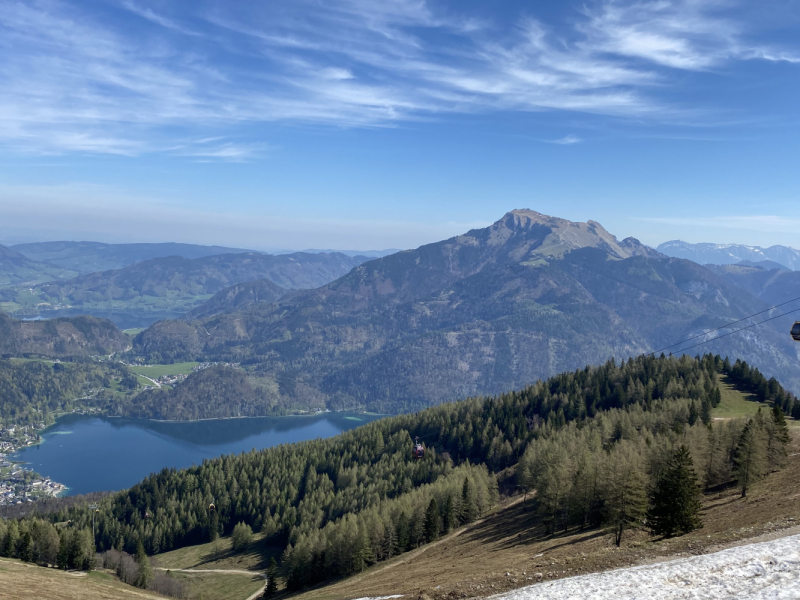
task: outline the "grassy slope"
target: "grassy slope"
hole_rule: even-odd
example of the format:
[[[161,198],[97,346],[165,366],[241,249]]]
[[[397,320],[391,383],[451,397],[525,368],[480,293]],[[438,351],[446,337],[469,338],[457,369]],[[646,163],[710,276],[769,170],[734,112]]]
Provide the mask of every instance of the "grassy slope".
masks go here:
[[[452,534],[440,541],[376,566],[346,580],[305,592],[298,597],[302,600],[325,600],[407,594],[418,597],[422,594],[434,599],[486,596],[530,584],[534,582],[647,563],[673,556],[711,552],[756,536],[788,534],[787,528],[797,529],[800,521],[800,428],[792,425],[793,441],[786,468],[759,482],[743,501],[736,489],[730,489],[705,497],[704,528],[688,535],[668,540],[655,540],[643,531],[630,531],[619,550],[614,546],[611,534],[593,529],[545,537],[529,503],[507,505],[481,522]]]
[[[264,577],[257,575],[250,576],[237,574],[199,573],[173,573],[174,577],[183,581],[188,585],[190,597],[200,600],[245,600],[258,591],[263,590],[265,583]]]
[[[233,554],[230,537],[224,537],[215,542],[186,547],[157,555],[154,559],[154,565],[166,569],[216,569],[239,570],[251,570],[255,573],[263,572],[268,565],[269,548],[264,547],[262,543],[262,536],[255,534],[253,543],[248,551],[237,554]],[[281,550],[276,548],[276,553]]]
[[[767,404],[758,402],[748,394],[743,393],[737,390],[730,384],[726,380],[724,376],[722,381],[720,381],[721,401],[719,405],[712,411],[712,416],[717,419],[721,419],[740,418],[748,416],[755,415],[759,407],[763,407],[764,411],[770,408]]]
[[[57,598],[61,600],[160,600],[165,597],[122,584],[111,575],[101,572],[94,572],[87,575],[28,565],[16,560],[0,559],[0,597],[6,600],[52,599]]]
[[[190,593],[204,600],[217,600],[238,599],[243,600],[264,587],[265,581],[262,574],[267,568],[268,558],[271,554],[280,552],[279,548],[270,549],[263,546],[261,536],[256,535],[249,550],[243,553],[233,554],[230,537],[221,538],[216,542],[187,547],[161,554],[153,558],[153,564],[158,568],[173,570],[173,575],[182,579],[189,585]],[[238,571],[230,574],[218,573],[195,573],[177,572],[176,569],[219,570]],[[247,571],[252,572],[248,577]]]

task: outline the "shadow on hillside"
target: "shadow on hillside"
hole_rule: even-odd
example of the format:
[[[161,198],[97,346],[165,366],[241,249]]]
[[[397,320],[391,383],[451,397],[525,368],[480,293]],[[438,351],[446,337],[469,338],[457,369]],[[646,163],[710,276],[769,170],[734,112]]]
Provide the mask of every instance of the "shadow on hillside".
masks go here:
[[[200,556],[200,562],[195,567],[215,562],[227,561],[234,569],[237,563],[247,563],[247,570],[266,571],[269,566],[270,558],[274,557],[277,561],[280,557],[282,549],[278,547],[267,544],[265,540],[260,540],[251,544],[247,550],[236,552],[233,548],[229,548],[215,552],[212,547],[207,553]],[[244,560],[249,557],[255,560]]]
[[[481,523],[473,527],[466,535],[471,539],[484,544],[494,544],[499,550],[522,545],[528,545],[544,542],[552,542],[548,547],[548,551],[564,546],[568,546],[581,543],[606,534],[604,530],[595,527],[581,530],[575,528],[571,528],[565,532],[559,531],[551,535],[545,532],[545,528],[536,514],[533,501],[529,500],[489,516]]]

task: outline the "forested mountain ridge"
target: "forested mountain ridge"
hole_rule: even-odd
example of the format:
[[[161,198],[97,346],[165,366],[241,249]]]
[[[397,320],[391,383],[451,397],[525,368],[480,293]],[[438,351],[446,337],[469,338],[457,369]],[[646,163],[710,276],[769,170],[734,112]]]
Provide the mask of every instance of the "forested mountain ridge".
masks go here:
[[[37,321],[19,321],[0,312],[0,355],[15,356],[30,354],[58,358],[74,356],[102,355],[123,352],[129,349],[131,345],[130,338],[117,329],[110,321],[88,316]]]
[[[0,287],[23,284],[27,283],[31,285],[52,280],[65,279],[75,276],[78,272],[53,264],[32,260],[20,253],[5,246],[0,245]]]
[[[364,261],[366,257],[352,257],[342,254],[313,254],[299,253],[276,256],[249,252],[221,254],[192,259],[174,256],[146,260],[119,269],[87,274],[62,282],[54,282],[24,289],[8,289],[0,293],[1,298],[22,310],[45,311],[48,316],[60,316],[63,312],[106,316],[123,326],[130,315],[138,315],[148,324],[162,318],[170,317],[177,318],[229,286],[259,279],[267,279],[284,288],[295,289],[316,288],[345,274]]]
[[[632,239],[619,242],[596,222],[574,223],[524,210],[510,212],[491,227],[364,263],[345,276],[317,290],[294,293],[271,304],[258,304],[233,313],[189,321],[160,321],[134,339],[135,352],[156,361],[198,358],[237,362],[275,382],[281,403],[400,412],[474,395],[518,388],[560,371],[662,348],[767,308],[765,302],[700,265],[685,260],[667,258]],[[791,389],[800,389],[800,366],[785,323],[778,321],[708,345],[716,352],[741,356],[784,380]]]
[[[289,293],[288,289],[282,287],[267,279],[262,279],[254,281],[240,283],[221,290],[208,300],[185,315],[185,319],[197,319],[214,315],[219,315],[236,311],[260,303],[272,303]]]
[[[84,241],[80,242],[68,241],[18,243],[11,248],[32,260],[44,262],[81,273],[89,273],[119,269],[132,264],[155,258],[178,256],[189,259],[201,258],[207,256],[245,252],[252,252],[242,249],[179,243],[139,243],[121,244]]]
[[[641,494],[670,464],[676,450],[685,445],[702,486],[753,480],[780,466],[786,451],[781,410],[798,411],[797,399],[749,365],[706,354],[700,358],[658,358],[647,356],[564,373],[516,392],[446,404],[414,414],[383,419],[333,438],[288,445],[205,461],[202,465],[182,470],[166,469],[126,491],[101,500],[96,538],[99,549],[134,549],[141,541],[151,554],[207,541],[243,523],[263,532],[270,544],[283,546],[282,566],[289,588],[357,572],[372,563],[436,539],[440,532],[474,519],[489,508],[497,496],[493,474],[520,461],[519,483],[537,491],[537,508],[546,524],[565,528],[603,525],[616,530],[621,514],[615,499],[618,491],[637,485]],[[719,374],[774,405],[773,413],[760,413],[749,422],[713,423],[710,410],[720,401]],[[83,506],[51,515],[53,521],[71,520],[75,529],[89,526],[93,515]],[[747,466],[739,458],[752,442],[763,455],[760,463]],[[428,448],[423,461],[412,458],[412,439],[418,435]],[[620,476],[636,471],[638,484]]]

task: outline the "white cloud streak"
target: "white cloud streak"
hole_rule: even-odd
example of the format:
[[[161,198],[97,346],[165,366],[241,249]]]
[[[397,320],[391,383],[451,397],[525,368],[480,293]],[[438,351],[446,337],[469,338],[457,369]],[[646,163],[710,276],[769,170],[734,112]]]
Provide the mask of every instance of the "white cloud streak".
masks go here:
[[[143,0],[121,0],[116,17],[82,11],[76,4],[59,0],[34,0],[24,3],[0,0],[0,142],[13,150],[45,154],[69,152],[130,155],[174,151],[176,135],[227,136],[239,125],[279,121],[346,126],[382,126],[451,113],[563,110],[649,120],[674,118],[681,110],[656,99],[656,90],[670,83],[671,72],[708,70],[734,60],[800,61],[791,48],[775,48],[746,43],[742,24],[729,17],[723,0],[658,0],[646,2],[597,1],[574,26],[559,32],[530,17],[520,17],[512,28],[505,28],[419,0],[341,0],[337,2],[243,3],[203,2],[173,5],[184,12],[166,14],[169,4],[154,10]],[[205,158],[242,161],[258,153],[228,138]],[[120,26],[120,14],[138,22],[135,28]]]
[[[561,145],[572,145],[580,143],[584,140],[574,135],[567,135],[565,137],[551,141],[551,143]]]

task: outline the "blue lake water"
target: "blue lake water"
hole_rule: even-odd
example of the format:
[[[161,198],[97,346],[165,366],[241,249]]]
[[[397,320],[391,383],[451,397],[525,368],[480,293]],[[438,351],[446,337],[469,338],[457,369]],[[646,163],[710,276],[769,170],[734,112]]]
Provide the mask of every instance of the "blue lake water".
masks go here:
[[[41,474],[68,486],[69,495],[126,489],[152,473],[167,467],[183,468],[223,454],[238,453],[282,444],[329,437],[379,418],[371,415],[340,413],[327,413],[312,417],[247,418],[190,422],[167,422],[72,415],[65,416],[43,432],[44,443],[21,450],[14,457]]]

